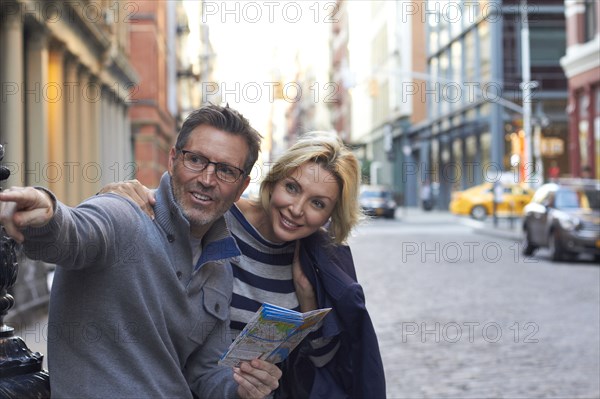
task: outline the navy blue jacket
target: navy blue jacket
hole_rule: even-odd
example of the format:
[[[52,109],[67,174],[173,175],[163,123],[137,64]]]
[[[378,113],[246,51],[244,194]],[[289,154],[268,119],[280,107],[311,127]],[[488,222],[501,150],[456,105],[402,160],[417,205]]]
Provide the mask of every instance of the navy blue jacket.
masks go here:
[[[331,307],[333,309],[327,316],[319,333],[325,337],[335,337],[341,345],[333,359],[324,367],[316,368],[308,357],[312,349],[306,341],[297,349],[291,355],[282,366],[284,373],[281,383],[281,389],[276,396],[280,398],[363,398],[376,399],[385,398],[385,377],[377,339],[370,317],[366,308],[363,290],[357,280],[351,252],[349,247],[341,245],[332,245],[326,234],[321,231],[301,240],[300,258],[303,269],[315,290],[319,308]]]

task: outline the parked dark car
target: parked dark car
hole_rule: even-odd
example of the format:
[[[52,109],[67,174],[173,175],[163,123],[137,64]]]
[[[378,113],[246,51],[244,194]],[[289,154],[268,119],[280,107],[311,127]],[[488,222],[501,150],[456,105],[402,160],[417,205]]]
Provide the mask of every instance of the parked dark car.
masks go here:
[[[587,253],[593,255],[596,261],[600,261],[600,181],[585,179],[564,179],[554,183],[550,183],[543,185],[537,190],[529,204],[525,206],[523,221],[523,254],[532,255],[538,248],[543,247],[549,248],[552,260],[563,260],[575,258],[577,254]]]
[[[397,205],[394,199],[393,192],[389,188],[382,186],[365,185],[361,187],[359,200],[361,208],[366,215],[373,216],[382,216],[386,218],[394,218]]]

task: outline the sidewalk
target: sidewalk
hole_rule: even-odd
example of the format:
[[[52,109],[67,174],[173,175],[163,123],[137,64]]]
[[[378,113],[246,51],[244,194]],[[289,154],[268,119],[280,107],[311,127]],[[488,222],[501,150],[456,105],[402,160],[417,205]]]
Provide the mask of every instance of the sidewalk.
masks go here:
[[[405,224],[421,225],[446,223],[453,224],[458,223],[472,228],[475,233],[513,241],[520,241],[522,237],[521,231],[522,221],[520,217],[510,218],[498,218],[497,224],[494,225],[493,217],[489,216],[483,221],[477,221],[468,216],[458,216],[453,214],[446,210],[436,210],[426,211],[421,208],[415,207],[399,207],[396,212],[396,219]]]
[[[464,223],[473,226],[475,232],[495,237],[513,241],[522,241],[522,220],[520,217],[508,218],[498,218],[496,226],[492,217],[488,217],[483,221],[477,221],[469,218],[464,221]]]
[[[421,225],[447,223],[455,223],[459,218],[446,210],[439,210],[435,209],[430,211],[426,211],[419,207],[397,207],[395,214],[395,219],[405,224],[417,224]]]

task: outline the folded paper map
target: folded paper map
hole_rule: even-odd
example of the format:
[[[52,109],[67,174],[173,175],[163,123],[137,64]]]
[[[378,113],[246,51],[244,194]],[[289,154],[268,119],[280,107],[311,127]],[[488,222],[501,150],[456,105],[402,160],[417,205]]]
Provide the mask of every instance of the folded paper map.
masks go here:
[[[265,302],[219,360],[219,365],[238,366],[241,361],[247,361],[257,358],[265,360],[271,363],[278,363],[284,360],[291,352],[310,332],[314,331],[320,327],[324,318],[331,308],[319,309],[303,313],[270,304]]]

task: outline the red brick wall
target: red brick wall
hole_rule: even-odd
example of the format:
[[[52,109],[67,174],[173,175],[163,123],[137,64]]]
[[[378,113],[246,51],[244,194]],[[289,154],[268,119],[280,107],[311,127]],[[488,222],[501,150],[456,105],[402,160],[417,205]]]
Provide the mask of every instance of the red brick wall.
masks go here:
[[[167,106],[167,49],[166,40],[167,34],[166,1],[137,1],[138,10],[132,19],[130,33],[130,52],[132,62],[139,75],[139,84],[132,97],[133,103],[129,111],[134,139],[134,155],[138,168],[136,176],[143,184],[154,187],[158,184],[160,177],[167,167],[168,151],[173,144],[176,131],[175,117],[169,113]]]

